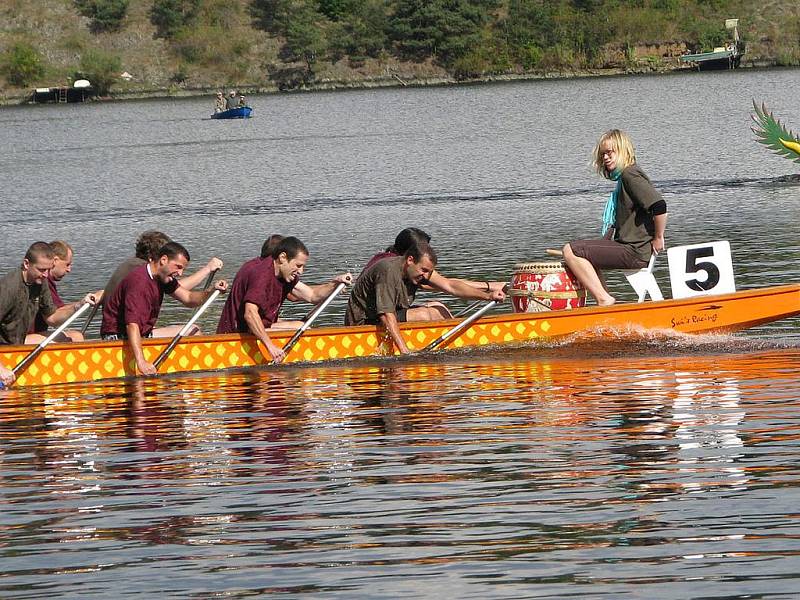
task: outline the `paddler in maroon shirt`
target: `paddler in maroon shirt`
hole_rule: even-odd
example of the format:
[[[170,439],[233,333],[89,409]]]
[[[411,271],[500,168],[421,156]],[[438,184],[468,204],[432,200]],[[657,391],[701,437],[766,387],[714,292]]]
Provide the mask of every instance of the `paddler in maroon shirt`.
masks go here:
[[[289,294],[298,299],[314,304],[321,302],[330,295],[339,283],[352,284],[352,275],[348,273],[338,275],[326,284],[308,285],[299,281],[309,257],[309,253],[305,245],[296,237],[286,237],[281,240],[270,256],[265,256],[262,248],[262,256],[246,262],[235,275],[216,333],[250,333],[263,343],[270,355],[264,357],[279,363],[284,359],[285,354],[282,348],[273,343],[267,332],[268,329],[298,329],[303,321],[288,321],[278,320],[278,312]]]
[[[163,246],[159,253],[160,257],[132,270],[120,283],[104,304],[101,337],[106,340],[126,339],[134,355],[138,371],[143,374],[150,375],[157,372],[153,364],[146,360],[142,348],[142,338],[152,337],[152,333],[159,314],[164,294],[168,294],[189,308],[201,305],[216,289],[224,293],[227,289],[227,283],[223,280],[217,281],[211,291],[191,291],[181,286],[178,280],[190,261],[189,254],[185,247],[176,242],[169,242]],[[196,327],[189,335],[194,335],[200,332]]]

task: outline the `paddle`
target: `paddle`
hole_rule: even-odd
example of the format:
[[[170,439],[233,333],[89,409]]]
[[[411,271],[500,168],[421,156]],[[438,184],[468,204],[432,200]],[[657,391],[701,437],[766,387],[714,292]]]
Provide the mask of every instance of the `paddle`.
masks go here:
[[[180,341],[183,337],[187,335],[197,320],[221,293],[220,290],[215,290],[198,309],[192,317],[171,341],[167,347],[160,354],[153,363],[154,367],[157,369]]]
[[[497,300],[492,300],[479,310],[439,337],[423,349],[423,351],[431,351],[452,337],[468,327],[476,321],[497,304]]]
[[[33,350],[18,363],[13,369],[15,376],[29,365],[44,349],[50,343],[64,331],[82,314],[91,306],[88,302],[79,307],[77,311],[67,319],[51,334],[46,338]]]
[[[461,310],[453,316],[457,318],[465,315],[470,312],[482,303],[485,300],[479,299],[473,302],[466,307]],[[502,289],[504,293],[508,294],[509,288],[509,284],[505,284]]]
[[[307,317],[303,325],[299,328],[288,342],[284,345],[283,349],[284,355],[287,355],[297,342],[302,335],[311,325],[317,317],[332,301],[342,290],[347,285],[343,282],[340,282],[334,289],[329,296],[316,307]]]
[[[89,326],[97,312],[100,303],[98,302],[93,306],[91,311],[88,316],[81,329],[81,334],[84,335]]]
[[[203,291],[207,291],[209,288],[218,270],[219,269],[213,269],[209,274],[205,282],[204,281]]]
[[[484,300],[476,300],[460,311],[452,316],[456,317],[461,317],[470,312],[475,308],[481,304]]]

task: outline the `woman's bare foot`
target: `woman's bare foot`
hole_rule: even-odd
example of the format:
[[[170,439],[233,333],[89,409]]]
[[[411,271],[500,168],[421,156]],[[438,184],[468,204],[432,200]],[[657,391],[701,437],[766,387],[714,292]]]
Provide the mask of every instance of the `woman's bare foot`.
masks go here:
[[[614,305],[616,301],[614,297],[608,295],[607,298],[597,298],[597,302],[598,306],[610,306]]]

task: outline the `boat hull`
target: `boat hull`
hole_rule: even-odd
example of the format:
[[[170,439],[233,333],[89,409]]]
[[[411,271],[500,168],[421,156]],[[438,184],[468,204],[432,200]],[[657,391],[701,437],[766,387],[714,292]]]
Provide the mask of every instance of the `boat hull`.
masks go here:
[[[725,50],[727,51],[701,53],[697,54],[685,55],[680,58],[682,62],[696,66],[698,70],[706,71],[707,70],[721,70],[734,69],[739,67],[742,55],[735,51]]]
[[[685,333],[732,332],[800,314],[800,285],[786,285],[717,296],[708,296],[685,299],[525,314],[507,314],[485,317],[445,344],[446,348],[514,344],[569,336],[586,331],[610,331],[617,335],[630,331],[661,330]],[[33,386],[136,376],[134,356],[123,341],[50,344],[25,370],[18,374],[16,386]],[[259,342],[251,335],[229,334],[187,337],[180,342],[161,366],[162,374],[250,367],[268,364]],[[309,329],[300,339],[287,357],[286,363],[313,362],[392,355],[394,351],[385,333],[375,326],[325,327]],[[401,331],[410,350],[421,350],[457,324],[457,320],[407,323],[401,325]],[[34,346],[8,346],[0,354],[0,363],[11,368],[21,360]],[[165,338],[143,340],[145,357],[152,362],[171,340]],[[279,345],[284,344],[294,332],[274,332],[269,335]]]
[[[249,118],[251,117],[252,109],[251,107],[238,107],[232,109],[212,114],[211,117],[213,119],[236,119]]]

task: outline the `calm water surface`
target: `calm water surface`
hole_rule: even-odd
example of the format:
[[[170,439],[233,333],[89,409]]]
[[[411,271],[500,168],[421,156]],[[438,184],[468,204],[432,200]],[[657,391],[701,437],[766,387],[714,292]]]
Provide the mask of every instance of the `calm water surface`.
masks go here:
[[[0,596],[9,598],[155,596],[202,598],[225,596],[544,598],[795,598],[800,592],[798,501],[800,322],[794,319],[730,336],[612,338],[587,335],[543,346],[304,368],[300,367],[13,391],[0,398]],[[68,300],[104,284],[110,270],[133,252],[133,239],[145,228],[160,228],[191,249],[194,267],[216,254],[224,259],[229,278],[272,231],[297,234],[313,252],[305,281],[323,281],[341,269],[357,269],[406,225],[430,231],[445,274],[507,280],[515,262],[547,260],[542,250],[596,232],[609,186],[588,168],[590,150],[601,132],[616,125],[632,133],[640,163],[669,203],[668,245],[730,239],[739,289],[800,281],[798,166],[755,144],[748,125],[752,98],[763,101],[793,129],[800,127],[796,69],[672,76],[538,82],[488,86],[253,97],[254,119],[231,122],[209,120],[210,99],[13,108],[0,111],[0,127],[7,150],[0,158],[0,176],[7,214],[0,252],[7,269],[17,263],[31,240],[65,238],[76,248],[74,271],[58,287]],[[168,302],[160,322],[181,322],[189,312]],[[343,298],[324,317],[326,323],[341,323]],[[657,278],[668,293],[666,259],[657,265]],[[610,283],[622,300],[633,296],[618,278]],[[202,322],[205,329],[215,328],[219,305]]]

